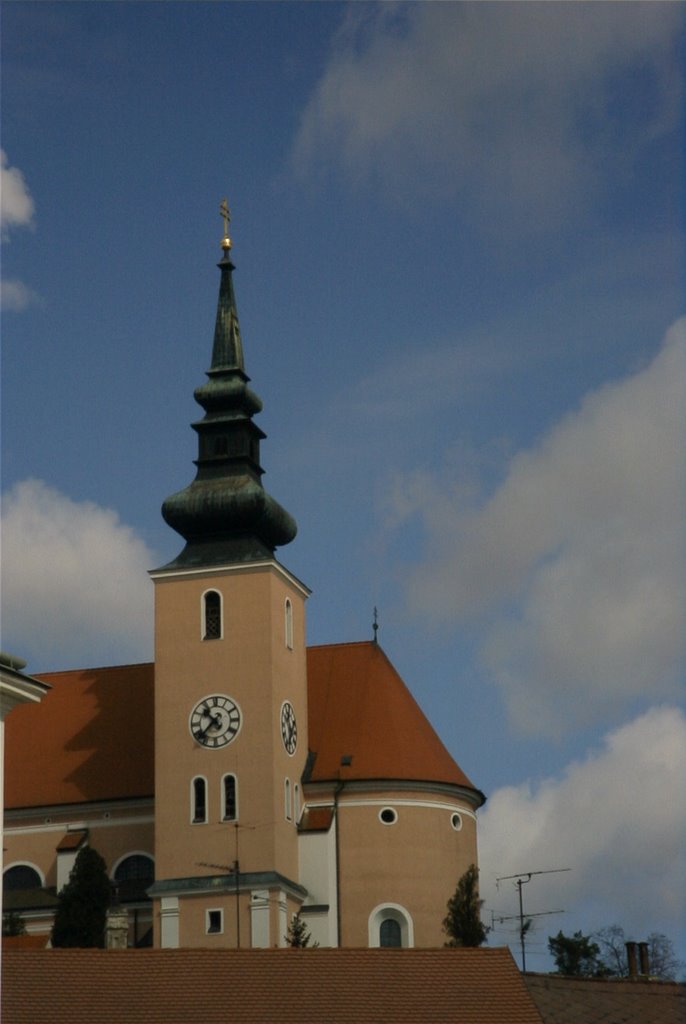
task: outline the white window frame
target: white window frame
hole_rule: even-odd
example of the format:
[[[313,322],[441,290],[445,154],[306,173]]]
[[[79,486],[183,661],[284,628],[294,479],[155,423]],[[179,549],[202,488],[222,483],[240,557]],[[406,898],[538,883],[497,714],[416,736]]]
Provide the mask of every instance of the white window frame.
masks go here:
[[[390,827],[397,824],[399,816],[397,811],[394,807],[386,805],[379,810],[378,817],[380,822],[385,826]],[[384,814],[388,814],[392,814],[392,820],[385,820],[383,816]]]
[[[201,640],[205,641],[220,640],[224,638],[224,631],[223,627],[224,621],[223,610],[224,612],[224,605],[222,592],[215,587],[211,587],[204,591],[201,596]],[[219,634],[215,637],[207,637],[206,609],[206,600],[209,594],[216,594],[219,599]]]
[[[401,928],[401,948],[414,948],[414,931],[412,918],[406,908],[399,904],[389,902],[377,905],[371,913],[368,920],[369,948],[380,948],[380,929],[384,920],[389,919],[397,921]]]

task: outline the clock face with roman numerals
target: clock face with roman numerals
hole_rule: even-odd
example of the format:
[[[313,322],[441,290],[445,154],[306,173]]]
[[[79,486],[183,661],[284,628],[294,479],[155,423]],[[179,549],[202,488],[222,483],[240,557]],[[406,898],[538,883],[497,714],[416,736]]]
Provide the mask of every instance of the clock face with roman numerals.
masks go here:
[[[217,749],[225,746],[233,740],[241,727],[242,717],[239,707],[231,698],[225,695],[215,694],[204,698],[192,709],[189,720],[189,726],[191,734],[198,743],[209,749]]]
[[[282,741],[287,752],[290,756],[294,754],[297,746],[297,726],[295,714],[292,705],[288,702],[284,702],[281,709],[281,729]]]

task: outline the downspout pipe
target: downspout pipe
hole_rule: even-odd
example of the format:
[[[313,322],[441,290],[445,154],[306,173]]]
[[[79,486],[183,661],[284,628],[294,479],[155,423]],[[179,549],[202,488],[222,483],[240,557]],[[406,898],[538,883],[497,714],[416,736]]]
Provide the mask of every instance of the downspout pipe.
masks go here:
[[[340,897],[341,893],[340,878],[340,841],[339,804],[338,799],[340,794],[344,787],[344,783],[341,779],[337,784],[334,793],[335,846],[336,872],[336,899],[337,947],[341,949],[341,901]]]

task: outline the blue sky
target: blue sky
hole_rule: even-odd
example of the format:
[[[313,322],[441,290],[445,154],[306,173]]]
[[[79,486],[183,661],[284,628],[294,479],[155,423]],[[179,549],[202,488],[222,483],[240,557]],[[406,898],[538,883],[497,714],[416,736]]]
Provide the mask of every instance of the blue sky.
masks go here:
[[[464,771],[490,796],[481,823],[482,884],[489,908],[503,917],[516,911],[516,889],[493,885],[495,876],[563,867],[571,872],[538,878],[525,892],[529,912],[565,908],[565,915],[540,919],[531,938],[529,967],[543,967],[546,935],[619,923],[636,939],[661,930],[680,942],[684,890],[683,500],[684,355],[682,97],[683,8],[676,4],[8,3],[3,9],[3,248],[3,647],[27,657],[31,671],[150,659],[152,652],[150,569],[174,557],[181,544],[159,516],[160,502],[194,476],[193,392],[209,363],[218,281],[221,197],[230,198],[236,290],[248,371],[263,403],[265,487],[297,518],[299,535],[279,558],[314,590],[308,606],[309,643],[371,638],[373,607],[379,607],[380,640]],[[513,941],[512,922],[497,927],[492,942]]]

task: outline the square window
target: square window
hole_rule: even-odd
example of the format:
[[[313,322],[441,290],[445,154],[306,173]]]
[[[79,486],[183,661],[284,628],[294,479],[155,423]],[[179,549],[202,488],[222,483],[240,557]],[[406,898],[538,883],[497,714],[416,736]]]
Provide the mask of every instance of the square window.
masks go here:
[[[207,910],[207,934],[217,934],[223,932],[223,910]]]

